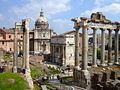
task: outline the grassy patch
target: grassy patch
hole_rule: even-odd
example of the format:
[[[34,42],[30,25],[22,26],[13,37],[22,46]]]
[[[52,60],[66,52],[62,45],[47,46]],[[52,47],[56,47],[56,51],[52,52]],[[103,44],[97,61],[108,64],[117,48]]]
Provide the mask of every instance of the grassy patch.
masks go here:
[[[62,73],[61,72],[61,71],[51,67],[48,67],[49,71],[50,69],[50,74],[53,75]]]
[[[34,85],[34,89],[37,90],[42,90],[42,88],[35,84]]]
[[[42,67],[35,67],[31,69],[31,75],[33,79],[36,79],[40,77],[44,77],[47,76],[47,73],[40,70],[42,70]]]
[[[61,78],[63,84],[64,83],[65,84],[71,81],[73,81],[73,76],[66,76]]]
[[[73,76],[67,76],[60,78],[62,79],[62,83],[67,83],[71,81],[73,81]]]
[[[12,73],[0,73],[0,90],[24,90],[28,89],[29,90],[28,85],[27,87],[27,83],[20,75]]]

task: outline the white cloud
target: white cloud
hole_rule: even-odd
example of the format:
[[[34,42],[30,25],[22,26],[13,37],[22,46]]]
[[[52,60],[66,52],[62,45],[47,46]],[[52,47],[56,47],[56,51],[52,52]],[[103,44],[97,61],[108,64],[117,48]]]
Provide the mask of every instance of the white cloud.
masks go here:
[[[87,18],[90,14],[91,16],[91,13],[96,12],[102,12],[107,14],[116,15],[120,14],[120,3],[111,3],[113,4],[103,6],[101,7],[94,7],[93,9],[89,10],[87,10],[80,15],[83,16],[87,16]],[[99,0],[101,1],[103,0]],[[120,1],[120,0],[119,0],[119,1]]]
[[[13,10],[14,13],[23,18],[28,17],[32,17],[34,19],[35,16],[39,14],[41,8],[42,8],[46,11],[48,16],[50,16],[57,13],[66,11],[70,10],[70,8],[69,4],[70,0],[27,0],[27,3],[22,7],[14,7]]]

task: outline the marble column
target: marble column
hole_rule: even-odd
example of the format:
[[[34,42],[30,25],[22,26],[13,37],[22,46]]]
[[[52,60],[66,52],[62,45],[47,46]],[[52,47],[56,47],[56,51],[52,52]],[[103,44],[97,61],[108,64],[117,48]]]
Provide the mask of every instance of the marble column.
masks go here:
[[[87,26],[83,26],[82,29],[83,36],[82,37],[82,70],[83,70],[87,71],[88,61],[88,27]]]
[[[115,31],[115,47],[114,45],[115,49],[115,59],[114,63],[117,64],[119,64],[118,60],[119,52],[118,54],[119,48],[119,33],[118,32],[120,31],[116,30]]]
[[[97,67],[97,60],[96,62],[97,56],[97,34],[96,33],[97,29],[95,28],[93,28],[93,60],[92,65],[93,67]]]
[[[109,35],[108,48],[108,65],[112,65],[112,30],[111,29],[107,30],[109,31]]]
[[[17,67],[18,64],[18,60],[17,62],[18,58],[18,46],[17,35],[17,31],[15,27],[14,32],[14,53],[13,66],[13,73],[17,73],[17,69],[18,65]]]
[[[79,27],[76,27],[78,28],[74,28],[76,29],[75,42],[75,68],[78,69],[79,69],[79,61],[80,63],[79,56]]]
[[[25,60],[26,60],[25,56],[26,56],[24,52],[25,52],[26,47],[25,43],[26,45],[26,39],[25,28],[23,28],[23,59],[22,64],[22,68],[25,69],[25,62],[26,64]]]
[[[25,37],[24,40],[25,40],[24,43],[24,48],[25,46],[24,51],[24,56],[25,54],[24,58],[25,64],[25,69],[29,71],[30,71],[29,62],[29,21],[31,20],[27,19],[24,19],[22,22],[24,29],[23,29]]]
[[[62,49],[63,53],[62,51],[63,55],[62,56],[63,62],[63,66],[65,66],[66,65],[65,56],[64,46],[65,47],[63,44]]]
[[[105,29],[101,29],[102,33],[101,40],[102,45],[101,50],[101,55],[102,53],[101,60],[101,66],[105,66]]]
[[[29,60],[29,23],[30,19],[24,19],[23,21],[22,19],[23,30],[26,37],[25,36],[25,40],[24,44],[25,42],[24,46],[25,44],[24,48],[25,47],[24,49],[25,53],[24,51],[25,55],[24,53],[25,57],[24,60],[25,58],[24,62],[25,60],[25,78],[27,81],[30,88],[30,90],[34,90],[32,89],[34,88],[32,78],[30,73]]]

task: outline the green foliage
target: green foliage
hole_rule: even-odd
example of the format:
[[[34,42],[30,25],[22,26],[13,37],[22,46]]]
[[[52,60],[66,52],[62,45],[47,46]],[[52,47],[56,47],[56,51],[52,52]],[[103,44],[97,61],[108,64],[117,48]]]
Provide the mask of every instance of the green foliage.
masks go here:
[[[3,59],[6,60],[11,60],[13,59],[9,56],[4,56]]]
[[[37,90],[42,90],[42,88],[35,84],[34,85],[34,89]]]
[[[64,77],[61,78],[65,80],[73,79],[73,76],[66,76]]]
[[[101,59],[102,55],[102,53],[101,49],[97,49],[97,59]],[[105,53],[105,59],[107,60],[108,57]]]
[[[72,81],[73,81],[73,76],[67,76],[60,78],[62,79],[62,83],[66,83]]]
[[[33,79],[37,79],[38,77],[42,77],[47,76],[46,72],[42,72],[41,69],[42,71],[42,67],[35,67],[31,69],[31,75]]]
[[[100,49],[97,49],[97,59],[101,59],[102,53]]]
[[[5,60],[12,60],[12,53],[8,52],[6,52],[5,56],[2,58]]]
[[[55,67],[51,68],[53,67],[49,67],[47,68],[51,71],[49,72],[53,75],[62,73],[61,72],[61,71],[54,68]]]
[[[0,90],[29,90],[28,85],[27,87],[27,83],[19,74],[9,73],[0,73]],[[15,81],[13,83],[11,80],[11,82],[8,80],[11,79]]]

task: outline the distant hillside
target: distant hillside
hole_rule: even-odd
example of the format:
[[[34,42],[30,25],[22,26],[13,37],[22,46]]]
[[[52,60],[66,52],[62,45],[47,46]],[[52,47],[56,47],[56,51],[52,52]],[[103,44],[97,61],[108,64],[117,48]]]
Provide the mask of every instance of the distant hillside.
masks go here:
[[[0,90],[29,90],[28,85],[27,87],[27,83],[19,74],[9,73],[0,73]]]

